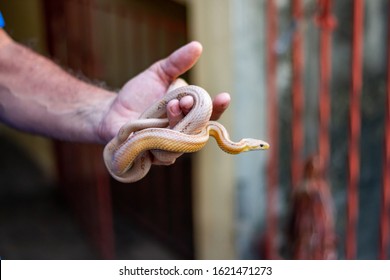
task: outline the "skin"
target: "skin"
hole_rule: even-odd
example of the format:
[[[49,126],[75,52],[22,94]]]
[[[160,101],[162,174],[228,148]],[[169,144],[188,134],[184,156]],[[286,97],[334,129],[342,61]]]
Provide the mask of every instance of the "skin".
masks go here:
[[[163,96],[172,82],[195,64],[201,55],[203,46],[198,42],[192,42],[180,48],[167,57],[155,63],[138,75],[127,82],[118,93],[113,92],[87,83],[74,77],[46,58],[13,41],[4,30],[0,28],[0,121],[20,130],[53,138],[77,142],[85,142],[105,144],[115,136],[122,125],[131,120],[137,119],[142,112],[154,102]],[[187,113],[192,109],[193,101],[191,97],[180,100],[172,100],[167,106],[170,127],[174,125]],[[212,120],[217,120],[229,106],[230,96],[226,93],[220,93],[213,99],[213,107]]]

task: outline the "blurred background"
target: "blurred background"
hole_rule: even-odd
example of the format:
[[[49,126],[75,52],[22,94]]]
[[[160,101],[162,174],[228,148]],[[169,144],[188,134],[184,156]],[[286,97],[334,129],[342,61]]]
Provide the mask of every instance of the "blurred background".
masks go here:
[[[220,121],[227,127],[233,140],[249,137],[263,139],[271,144],[271,150],[233,156],[223,153],[212,140],[201,152],[181,157],[172,167],[154,167],[145,179],[131,185],[114,182],[106,172],[102,158],[102,146],[61,142],[22,133],[0,125],[0,256],[5,259],[289,259],[389,259],[390,189],[390,136],[388,69],[388,21],[389,1],[330,0],[236,0],[16,0],[0,2],[0,8],[6,23],[5,29],[14,40],[48,57],[79,78],[116,91],[129,79],[189,41],[198,39],[205,49],[200,61],[185,77],[190,83],[203,87],[213,96],[221,91],[232,94],[232,104]]]

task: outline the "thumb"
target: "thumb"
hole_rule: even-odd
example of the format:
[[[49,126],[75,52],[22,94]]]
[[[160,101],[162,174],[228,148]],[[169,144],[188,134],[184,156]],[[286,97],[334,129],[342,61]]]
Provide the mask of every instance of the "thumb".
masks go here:
[[[202,51],[202,45],[198,42],[194,41],[187,44],[180,48],[175,51],[165,59],[159,61],[151,66],[151,70],[155,72],[159,77],[163,81],[167,84],[169,84],[178,77],[190,69],[197,61],[201,55]]]

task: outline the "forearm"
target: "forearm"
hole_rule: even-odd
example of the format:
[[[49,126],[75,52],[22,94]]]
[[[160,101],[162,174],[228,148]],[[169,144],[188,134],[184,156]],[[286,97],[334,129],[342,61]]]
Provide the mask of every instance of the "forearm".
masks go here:
[[[0,120],[18,129],[60,139],[76,141],[103,142],[99,133],[99,126],[104,115],[115,98],[116,94],[86,83],[75,78],[50,61],[41,56],[14,42],[0,28]]]

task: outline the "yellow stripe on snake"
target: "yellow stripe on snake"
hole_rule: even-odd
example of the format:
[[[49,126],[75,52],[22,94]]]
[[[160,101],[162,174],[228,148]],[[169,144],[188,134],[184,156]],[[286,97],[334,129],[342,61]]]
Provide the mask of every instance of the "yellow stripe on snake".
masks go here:
[[[178,153],[187,153],[199,151],[205,146],[210,136],[215,138],[220,148],[227,153],[234,154],[252,150],[265,150],[269,148],[269,144],[261,140],[249,138],[242,139],[238,142],[232,142],[229,138],[228,132],[220,123],[209,120],[212,112],[212,102],[208,93],[200,87],[191,85],[174,89],[169,92],[159,101],[155,103],[150,107],[136,120],[130,121],[122,127],[116,136],[105,146],[103,155],[106,166],[111,175],[117,180],[121,182],[129,183],[137,181],[143,178],[149,171],[154,158],[164,162],[173,162],[178,157]],[[193,106],[190,112],[172,129],[168,128],[168,120],[166,117],[166,106],[170,100],[175,99],[179,100],[187,95],[192,96],[194,100]]]

